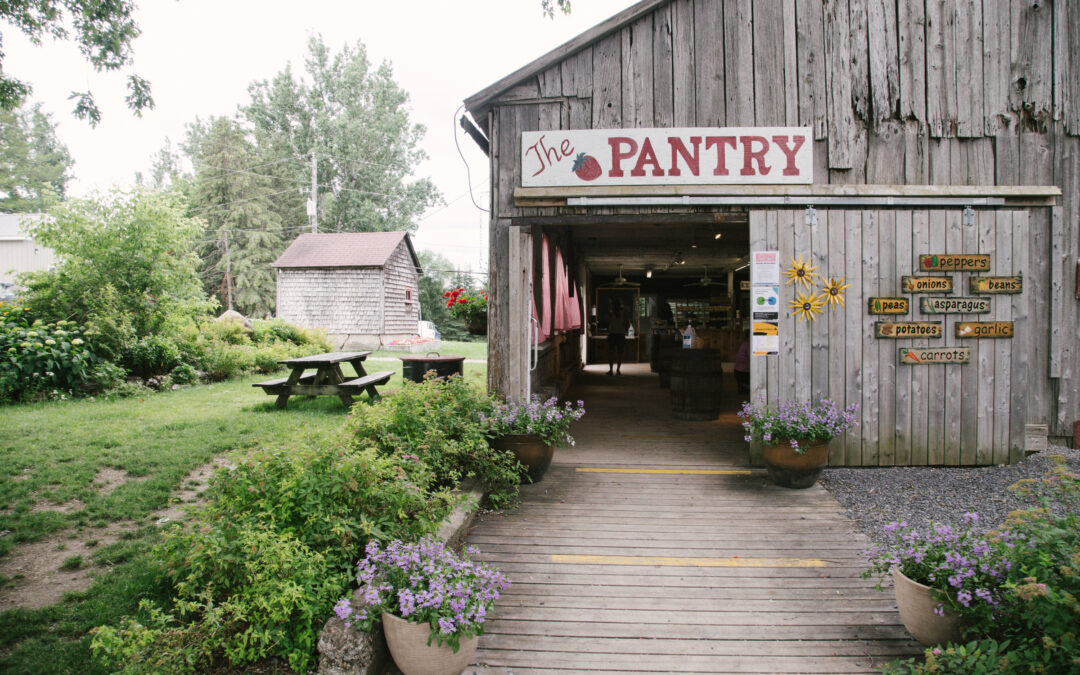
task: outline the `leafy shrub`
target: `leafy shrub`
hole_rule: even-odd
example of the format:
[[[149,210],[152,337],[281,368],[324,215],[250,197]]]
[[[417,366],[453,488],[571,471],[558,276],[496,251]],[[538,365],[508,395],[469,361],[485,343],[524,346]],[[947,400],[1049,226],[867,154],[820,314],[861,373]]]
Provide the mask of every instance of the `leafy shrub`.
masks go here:
[[[127,373],[123,368],[109,361],[102,361],[93,366],[84,385],[91,392],[109,392],[116,389],[125,383]]]
[[[44,323],[39,320],[29,323],[26,318],[30,311],[20,307],[6,306],[0,313],[0,400],[14,401],[52,389],[67,391],[79,388],[85,383],[96,360],[84,338],[85,329],[72,322],[62,320],[55,323]]]
[[[204,337],[210,340],[223,342],[232,345],[252,345],[252,331],[245,326],[239,321],[205,321],[200,326],[200,331]]]
[[[181,385],[189,385],[199,383],[199,374],[196,368],[188,363],[179,363],[170,373],[173,383]]]
[[[431,468],[441,486],[452,487],[465,477],[475,477],[489,494],[489,500],[496,506],[508,504],[516,498],[519,482],[518,463],[510,453],[491,448],[486,437],[487,426],[482,420],[483,415],[490,417],[493,404],[489,395],[466,383],[459,375],[443,379],[426,379],[422,384],[407,382],[394,396],[381,398],[375,405],[365,406],[363,414],[350,416],[346,426],[348,436],[357,447],[372,447],[381,454],[419,458]]]
[[[181,363],[180,352],[173,341],[165,337],[153,335],[141,339],[129,345],[123,350],[121,364],[133,374],[143,378],[148,378],[168,373]]]
[[[884,675],[907,675],[939,673],[963,673],[967,675],[997,675],[1001,673],[1016,672],[1016,659],[1008,653],[1008,641],[1000,643],[995,640],[972,641],[964,645],[947,645],[943,647],[926,648],[923,662],[913,658],[894,662],[881,670]]]
[[[254,367],[254,350],[250,345],[244,346],[231,345],[227,343],[214,341],[205,344],[201,361],[202,367],[210,381],[220,381],[236,377],[251,371]]]
[[[267,344],[273,342],[290,342],[297,345],[302,345],[317,337],[309,334],[306,330],[280,319],[253,321],[254,329],[252,339],[256,344]]]

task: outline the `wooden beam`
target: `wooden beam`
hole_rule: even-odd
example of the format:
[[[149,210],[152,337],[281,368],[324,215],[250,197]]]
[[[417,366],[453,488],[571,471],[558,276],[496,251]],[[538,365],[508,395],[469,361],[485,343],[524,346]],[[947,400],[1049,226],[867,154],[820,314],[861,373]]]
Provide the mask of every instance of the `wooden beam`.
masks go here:
[[[1061,196],[1061,189],[1055,185],[1035,186],[1022,185],[1016,186],[926,185],[828,184],[808,185],[717,185],[611,186],[514,188],[514,200],[549,199],[575,197],[646,197],[669,196],[733,196],[756,197],[770,196],[813,197],[974,197],[997,197],[1007,199],[1053,200]]]

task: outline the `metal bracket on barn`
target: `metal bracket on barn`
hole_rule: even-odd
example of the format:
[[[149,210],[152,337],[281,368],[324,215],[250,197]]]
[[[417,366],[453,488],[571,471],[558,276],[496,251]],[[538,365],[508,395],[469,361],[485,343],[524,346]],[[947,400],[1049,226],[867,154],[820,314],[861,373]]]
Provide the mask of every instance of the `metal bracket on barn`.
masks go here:
[[[975,213],[973,208],[969,205],[964,208],[962,216],[962,223],[964,227],[973,227],[975,224]]]
[[[812,206],[807,206],[805,213],[805,224],[810,227],[816,226],[818,221],[817,220],[817,216],[816,209]]]

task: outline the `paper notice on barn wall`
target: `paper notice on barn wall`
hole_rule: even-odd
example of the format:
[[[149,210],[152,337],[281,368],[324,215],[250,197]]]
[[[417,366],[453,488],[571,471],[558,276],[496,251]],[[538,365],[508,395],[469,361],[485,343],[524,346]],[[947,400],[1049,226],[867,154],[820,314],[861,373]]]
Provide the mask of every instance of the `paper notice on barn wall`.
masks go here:
[[[751,284],[750,294],[751,308],[751,351],[754,356],[779,354],[779,314],[781,310],[780,297],[780,263],[778,251],[752,251],[750,260]]]
[[[810,184],[813,180],[813,143],[810,127],[702,127],[684,128],[593,130],[555,130],[522,132],[521,144],[521,186],[526,187],[563,187],[632,185]]]

